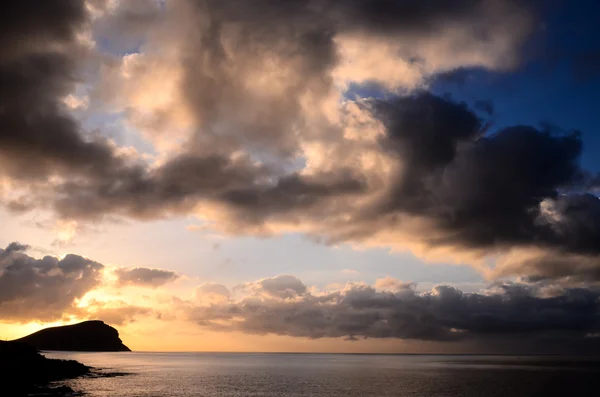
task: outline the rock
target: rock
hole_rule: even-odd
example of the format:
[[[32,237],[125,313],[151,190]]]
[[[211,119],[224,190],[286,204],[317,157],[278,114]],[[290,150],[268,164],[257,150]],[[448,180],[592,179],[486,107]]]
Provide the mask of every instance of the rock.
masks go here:
[[[98,320],[94,320],[66,326],[47,328],[17,340],[14,342],[22,342],[34,347],[39,350],[80,351],[100,351],[104,352],[111,351],[131,351],[128,347],[123,344],[116,329]]]
[[[17,397],[44,393],[52,395],[65,395],[65,392],[72,392],[69,387],[53,388],[46,387],[49,382],[78,377],[90,373],[90,368],[74,360],[63,360],[49,359],[43,356],[32,346],[18,342],[0,342],[0,395]]]

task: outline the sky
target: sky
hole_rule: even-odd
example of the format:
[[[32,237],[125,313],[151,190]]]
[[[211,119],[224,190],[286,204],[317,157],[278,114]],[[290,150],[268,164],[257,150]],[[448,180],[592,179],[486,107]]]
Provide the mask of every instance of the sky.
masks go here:
[[[0,338],[13,339],[48,326],[100,319],[117,328],[124,342],[135,351],[248,351],[466,353],[591,352],[600,347],[600,177],[597,93],[600,88],[600,32],[594,19],[600,11],[596,1],[438,0],[243,0],[27,0],[0,4],[0,333]]]

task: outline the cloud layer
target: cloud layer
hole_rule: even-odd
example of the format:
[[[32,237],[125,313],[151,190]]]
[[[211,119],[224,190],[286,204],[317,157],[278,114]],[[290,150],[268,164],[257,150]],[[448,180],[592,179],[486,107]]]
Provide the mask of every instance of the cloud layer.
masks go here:
[[[121,292],[129,286],[139,286],[149,288],[156,288],[177,279],[178,275],[173,272],[159,269],[139,268],[128,269],[124,268],[115,268],[113,274],[117,276],[116,283],[106,275],[107,266],[76,254],[67,254],[61,257],[45,256],[41,260],[25,254],[29,246],[15,242],[0,250],[0,315],[3,321],[10,322],[26,323],[31,321],[48,322],[67,320],[72,317],[80,319],[96,318],[118,325],[133,321],[136,317],[158,313],[151,307],[129,303],[113,296],[100,294],[100,298],[89,298],[89,293],[93,294],[106,286],[116,288],[116,292]]]
[[[176,280],[179,276],[175,272],[161,269],[137,268],[130,269],[120,268],[115,271],[115,273],[118,278],[118,284],[122,286],[127,285],[138,285],[143,286],[158,287],[172,281]]]
[[[118,281],[112,293],[100,292],[107,284],[104,265],[71,253],[60,259],[48,256],[38,260],[25,254],[27,246],[13,242],[6,249],[0,249],[0,313],[4,321],[21,322],[39,321],[46,322],[68,319],[100,318],[115,325],[123,325],[142,317],[153,316],[164,321],[190,321],[205,330],[264,335],[276,335],[307,338],[341,338],[349,341],[371,338],[380,338],[442,342],[472,345],[501,342],[517,349],[525,349],[550,343],[560,346],[585,346],[597,348],[600,329],[600,288],[592,286],[568,287],[543,280],[532,282],[497,282],[478,292],[467,293],[449,285],[438,285],[426,292],[417,292],[415,285],[387,277],[371,285],[355,282],[338,289],[319,291],[292,275],[282,275],[237,285],[231,290],[221,284],[207,283],[199,285],[191,299],[167,295],[143,296],[143,304],[125,300],[127,287],[134,285],[156,288],[175,277],[170,272],[153,269],[117,269]],[[168,319],[161,315],[169,312]]]
[[[505,70],[519,66],[521,47],[532,31],[537,10],[528,3],[507,0],[421,1],[296,1],[292,5],[273,0],[241,1],[177,1],[165,3],[150,1],[134,2],[46,1],[42,7],[2,5],[0,37],[0,201],[15,213],[44,208],[63,220],[94,221],[115,217],[154,219],[189,213],[226,233],[270,235],[297,231],[323,241],[408,248],[420,254],[436,250],[465,263],[491,256],[501,257],[494,269],[485,269],[490,276],[597,282],[599,273],[600,201],[594,193],[598,179],[579,166],[582,140],[579,132],[521,125],[497,130],[469,106],[426,92],[429,80],[471,67]],[[105,131],[92,128],[90,120],[114,117],[116,113],[124,129],[151,148],[128,147]],[[120,274],[122,281],[159,285],[174,275],[147,269]],[[355,98],[351,89],[367,84],[377,87],[377,98]],[[491,115],[491,103],[480,100],[474,107]]]
[[[581,340],[591,337],[600,330],[600,318],[598,314],[600,293],[598,289],[579,288],[552,290],[537,284],[498,283],[479,293],[464,293],[451,286],[440,285],[424,293],[417,293],[412,284],[392,283],[387,279],[376,287],[360,283],[349,283],[341,290],[320,293],[308,292],[307,287],[297,278],[287,275],[253,282],[251,292],[240,299],[229,299],[196,306],[189,310],[190,319],[202,326],[221,331],[238,331],[257,334],[271,334],[313,338],[392,338],[439,341],[465,341],[483,339],[512,338],[516,340]]]
[[[3,321],[26,322],[37,320],[48,322],[59,320],[68,312],[74,312],[77,301],[100,284],[102,279],[103,265],[78,255],[68,254],[61,259],[54,257],[46,256],[41,259],[36,259],[24,253],[28,246],[17,243],[11,243],[6,249],[0,249],[0,314]]]

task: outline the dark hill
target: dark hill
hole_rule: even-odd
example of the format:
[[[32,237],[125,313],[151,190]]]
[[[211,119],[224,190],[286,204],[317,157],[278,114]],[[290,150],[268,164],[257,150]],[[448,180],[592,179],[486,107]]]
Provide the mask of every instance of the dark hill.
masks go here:
[[[117,330],[101,321],[95,320],[71,325],[48,328],[44,329],[15,341],[25,343],[40,350],[81,351],[130,351],[130,349],[122,343]]]

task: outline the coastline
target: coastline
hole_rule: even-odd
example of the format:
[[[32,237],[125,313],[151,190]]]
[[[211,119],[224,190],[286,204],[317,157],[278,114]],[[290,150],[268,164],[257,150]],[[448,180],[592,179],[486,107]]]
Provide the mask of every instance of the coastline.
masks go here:
[[[79,395],[68,386],[52,384],[55,382],[92,374],[92,368],[73,360],[50,359],[44,356],[35,348],[26,344],[17,342],[0,342],[0,394],[17,397],[42,395],[56,396]]]

